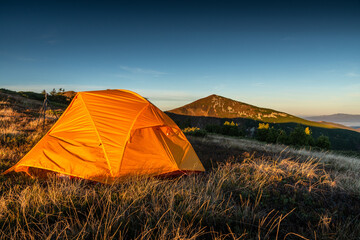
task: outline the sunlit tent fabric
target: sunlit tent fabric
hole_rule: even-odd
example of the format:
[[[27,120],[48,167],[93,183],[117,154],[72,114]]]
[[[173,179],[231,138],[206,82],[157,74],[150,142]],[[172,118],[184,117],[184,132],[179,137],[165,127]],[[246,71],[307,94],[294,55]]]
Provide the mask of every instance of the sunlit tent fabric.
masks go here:
[[[82,178],[106,183],[110,183],[119,178],[132,175],[157,175],[184,172],[204,171],[204,168],[191,145],[177,125],[165,114],[143,97],[133,92],[126,90],[104,90],[98,91],[79,92],[59,119],[49,131],[16,165],[9,169],[5,173],[12,171],[22,171],[31,174],[30,168],[42,169]]]

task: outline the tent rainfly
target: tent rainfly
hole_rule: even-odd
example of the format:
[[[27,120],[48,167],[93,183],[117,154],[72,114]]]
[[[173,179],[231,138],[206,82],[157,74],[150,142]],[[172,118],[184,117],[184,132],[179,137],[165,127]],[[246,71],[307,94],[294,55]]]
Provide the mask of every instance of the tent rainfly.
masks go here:
[[[32,175],[40,169],[67,175],[96,181],[104,183],[111,183],[120,178],[128,176],[141,175],[155,176],[157,175],[204,171],[204,168],[191,145],[177,125],[165,114],[147,100],[136,93],[126,90],[103,90],[95,91],[79,92],[59,119],[47,133],[16,165],[9,169],[5,173],[12,171],[18,172],[22,171]]]

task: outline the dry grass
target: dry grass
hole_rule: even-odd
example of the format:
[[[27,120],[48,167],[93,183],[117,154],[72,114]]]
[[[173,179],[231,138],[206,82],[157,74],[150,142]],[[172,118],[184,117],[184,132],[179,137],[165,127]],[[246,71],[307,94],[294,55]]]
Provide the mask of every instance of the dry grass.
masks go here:
[[[274,144],[267,144],[253,140],[235,138],[216,135],[211,135],[206,138],[198,139],[194,141],[199,141],[205,144],[214,143],[228,149],[235,148],[250,152],[258,152],[265,155],[270,155],[274,158],[281,159],[288,158],[295,159],[300,162],[305,163],[309,161],[322,163],[327,171],[333,175],[340,188],[360,194],[360,159],[355,157],[348,156],[332,153],[325,151],[311,151],[304,149],[296,149],[284,145]]]
[[[112,185],[103,185],[81,180],[72,181],[59,179],[51,176],[47,180],[30,178],[20,173],[0,176],[0,239],[358,239],[360,235],[359,179],[357,159],[320,152],[292,149],[277,145],[267,145],[254,141],[216,136],[210,136],[206,138],[189,138],[207,169],[207,173],[171,179],[143,178],[134,178]],[[5,170],[19,160],[40,138],[46,132],[37,126],[36,118],[29,114],[15,112],[13,117],[5,120],[9,130],[0,129],[0,134],[2,143],[0,147],[1,170]],[[11,114],[11,109],[3,112]]]
[[[302,163],[289,159],[269,161],[251,156],[242,163],[234,163],[228,162],[205,174],[165,180],[153,178],[137,178],[129,179],[119,184],[109,185],[95,184],[84,181],[65,181],[52,177],[46,181],[28,179],[15,174],[9,179],[4,177],[0,190],[2,194],[0,200],[0,238],[33,239],[49,239],[53,238],[66,239],[193,239],[201,238],[214,239],[302,239],[314,238],[315,234],[320,239],[335,236],[342,227],[336,219],[342,212],[336,213],[333,208],[322,209],[336,198],[338,190],[334,181],[324,170],[319,163],[310,162]],[[349,221],[353,216],[344,217],[351,228],[359,228],[359,223]],[[359,212],[359,208],[350,210]],[[339,239],[347,239],[339,235]],[[19,181],[18,185],[13,183]]]
[[[289,179],[306,178],[310,174],[310,179],[297,183],[297,188],[307,192],[317,189],[320,185],[332,186],[332,182],[322,170],[318,170],[316,164],[309,163],[301,168],[296,168],[298,163],[287,160],[278,163],[249,158],[245,164],[235,163],[228,163],[205,175],[197,175],[169,180],[133,178],[119,184],[110,185],[95,185],[81,181],[72,182],[51,178],[46,182],[36,180],[26,184],[9,187],[9,181],[2,185],[0,204],[0,220],[2,227],[2,237],[21,239],[41,239],[56,236],[61,238],[118,239],[195,239],[199,237],[222,239],[226,238],[243,239],[247,238],[268,239],[279,239],[291,233],[281,226],[288,216],[296,209],[294,208],[284,213],[279,209],[264,207],[263,195],[277,183],[283,179]]]

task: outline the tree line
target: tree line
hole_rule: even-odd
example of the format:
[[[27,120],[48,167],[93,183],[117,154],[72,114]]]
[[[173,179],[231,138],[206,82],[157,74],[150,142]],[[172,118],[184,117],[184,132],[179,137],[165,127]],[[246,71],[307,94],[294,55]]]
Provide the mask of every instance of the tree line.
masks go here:
[[[272,127],[270,127],[268,123],[260,123],[256,130],[250,134],[246,134],[246,131],[240,127],[237,123],[226,121],[223,125],[219,125],[213,124],[205,126],[205,129],[195,128],[188,127],[183,130],[185,134],[189,135],[198,136],[206,136],[207,133],[214,133],[223,135],[239,137],[243,137],[249,135],[262,142],[282,144],[295,146],[300,147],[306,147],[308,146],[328,150],[331,148],[331,143],[329,137],[322,135],[317,138],[313,138],[311,129],[308,127],[303,127],[300,125],[296,126],[291,132],[287,133],[285,130]]]

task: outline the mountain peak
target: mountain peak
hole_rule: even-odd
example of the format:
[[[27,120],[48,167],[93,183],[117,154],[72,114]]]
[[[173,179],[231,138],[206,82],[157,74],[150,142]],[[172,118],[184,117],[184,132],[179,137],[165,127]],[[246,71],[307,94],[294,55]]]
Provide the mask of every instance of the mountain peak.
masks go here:
[[[219,95],[213,94],[210,95],[206,97],[201,99],[214,99],[225,98]]]
[[[229,98],[226,98],[226,97],[215,94],[212,94],[208,96],[200,99],[196,101],[202,101],[204,102],[211,101],[215,102],[218,101],[230,103],[233,102],[235,103],[246,104]]]
[[[182,115],[199,116],[213,117],[222,118],[248,118],[258,120],[264,120],[268,119],[273,120],[277,118],[289,117],[290,115],[283,113],[270,109],[261,108],[231,99],[221,96],[214,94],[208,96],[195,101],[182,107],[171,110],[169,112]]]
[[[207,98],[213,97],[218,98],[226,98],[224,97],[216,94],[212,94],[207,97],[204,98]]]

